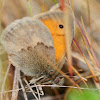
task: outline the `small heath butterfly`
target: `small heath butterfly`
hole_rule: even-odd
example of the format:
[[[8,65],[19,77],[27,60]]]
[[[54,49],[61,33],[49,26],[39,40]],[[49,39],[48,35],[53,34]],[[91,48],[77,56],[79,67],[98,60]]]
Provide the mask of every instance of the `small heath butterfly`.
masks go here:
[[[51,63],[58,68],[60,68],[61,69],[64,63],[65,47],[64,27],[63,20],[64,13],[60,11],[56,11],[58,12],[47,12],[39,15],[32,18],[31,17],[27,17],[22,19],[17,20],[12,23],[3,31],[2,35],[2,39],[1,41],[3,46],[7,52],[8,54],[9,61],[16,67],[20,68],[21,71],[27,76],[33,76],[35,80],[41,77],[42,77],[41,82],[39,83],[44,83],[48,82],[50,84],[59,84],[62,82],[55,80],[58,79],[59,74],[54,69]],[[72,33],[72,37],[73,39],[73,35]]]

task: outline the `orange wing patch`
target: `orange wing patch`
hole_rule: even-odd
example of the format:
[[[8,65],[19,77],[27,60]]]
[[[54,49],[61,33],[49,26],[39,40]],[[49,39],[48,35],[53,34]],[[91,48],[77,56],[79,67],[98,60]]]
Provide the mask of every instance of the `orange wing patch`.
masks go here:
[[[50,31],[53,38],[55,51],[56,58],[57,62],[59,60],[64,56],[65,52],[65,40],[64,33],[64,29],[60,28],[59,25],[63,25],[61,21],[59,20],[60,21],[49,19],[45,19],[47,20],[41,19],[42,22],[47,26]]]

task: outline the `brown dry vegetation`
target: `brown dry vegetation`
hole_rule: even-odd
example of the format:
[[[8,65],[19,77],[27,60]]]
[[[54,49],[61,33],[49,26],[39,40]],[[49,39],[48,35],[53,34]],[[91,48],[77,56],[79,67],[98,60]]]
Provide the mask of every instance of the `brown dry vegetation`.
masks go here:
[[[67,86],[63,88],[49,88],[52,86],[46,87],[46,85],[43,89],[45,95],[40,97],[43,100],[64,100],[64,98],[66,95],[67,97],[70,90],[66,87],[69,86],[74,86],[78,88],[82,93],[81,88],[85,84],[86,89],[87,88],[91,88],[96,87],[94,88],[100,90],[100,51],[100,10],[100,0],[70,0],[72,9],[73,9],[75,16],[78,20],[78,21],[83,28],[84,32],[86,36],[84,39],[84,37],[81,31],[82,31],[78,24],[75,21],[75,35],[74,39],[76,40],[75,42],[74,40],[71,47],[72,51],[71,51],[69,56],[73,57],[72,58],[73,67],[71,64],[71,68],[73,71],[73,75],[75,76],[70,76],[68,69],[68,62],[70,58],[67,61],[64,65],[61,72],[59,73],[63,74],[63,72],[67,73],[67,75],[65,76],[65,80],[64,86]],[[31,93],[27,93],[27,98],[26,96],[25,94],[23,95],[22,91],[19,92],[19,96],[18,93],[17,95],[18,91],[13,92],[13,94],[10,90],[19,88],[17,86],[18,83],[15,83],[13,87],[13,79],[17,80],[17,70],[14,69],[17,69],[13,66],[10,67],[10,71],[8,71],[8,75],[7,72],[9,66],[8,65],[8,60],[7,55],[0,43],[0,88],[1,92],[0,93],[2,100],[24,100],[23,98],[26,98],[25,100],[27,100],[27,99],[28,96],[29,100],[30,100],[35,97]],[[31,16],[28,6],[27,0],[0,0],[0,35],[6,26],[7,26],[12,22],[17,19],[19,19],[27,16]],[[55,5],[55,4],[53,0],[29,0],[32,10],[32,14],[33,16],[42,12],[44,12],[48,11],[51,7]],[[70,79],[73,81],[73,78],[70,77],[74,77],[75,83],[73,82],[73,85],[70,81]],[[20,85],[21,90],[25,91],[24,90],[24,87]],[[56,0],[58,3],[64,0]],[[5,82],[4,79],[5,81],[5,76],[7,74],[7,78]],[[68,80],[66,77],[71,78]],[[88,45],[88,41],[91,43]],[[87,37],[88,39],[88,40],[87,42],[86,39]],[[83,52],[80,52],[80,48],[81,50]],[[95,57],[93,54],[94,51]],[[21,81],[20,79],[20,83],[21,85]],[[69,1],[67,0],[66,0],[64,1]],[[71,87],[69,88],[74,88],[72,87]],[[77,41],[78,45],[76,42]],[[92,51],[93,49],[93,53]],[[96,55],[96,59],[95,58]]]

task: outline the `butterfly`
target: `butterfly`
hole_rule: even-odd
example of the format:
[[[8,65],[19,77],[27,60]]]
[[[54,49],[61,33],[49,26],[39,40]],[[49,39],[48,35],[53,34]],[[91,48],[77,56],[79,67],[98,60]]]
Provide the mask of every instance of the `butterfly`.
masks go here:
[[[60,79],[59,74],[54,68],[53,66],[55,66],[60,69],[61,69],[65,61],[65,39],[64,22],[63,18],[64,16],[64,12],[60,11],[51,11],[53,12],[48,12],[41,14],[37,16],[31,17],[26,17],[22,19],[19,19],[13,22],[9,25],[7,27],[3,32],[2,39],[1,41],[4,48],[7,51],[9,60],[12,64],[13,65],[18,68],[27,76],[33,76],[33,79],[37,79],[35,80],[38,81],[39,85],[40,83],[57,84],[62,83],[59,81],[63,78]],[[73,38],[73,33],[72,36],[71,38]]]

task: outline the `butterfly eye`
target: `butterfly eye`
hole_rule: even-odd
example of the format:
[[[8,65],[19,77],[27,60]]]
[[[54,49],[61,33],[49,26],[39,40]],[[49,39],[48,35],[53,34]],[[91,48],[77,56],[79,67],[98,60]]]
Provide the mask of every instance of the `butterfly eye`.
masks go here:
[[[59,28],[63,29],[64,27],[64,26],[60,24],[59,27]]]

